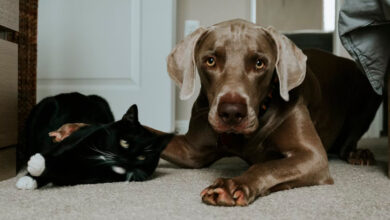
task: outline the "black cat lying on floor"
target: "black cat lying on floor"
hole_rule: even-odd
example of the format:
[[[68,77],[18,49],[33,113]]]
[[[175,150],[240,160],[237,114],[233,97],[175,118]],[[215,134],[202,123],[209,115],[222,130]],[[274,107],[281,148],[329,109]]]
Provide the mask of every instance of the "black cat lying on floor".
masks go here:
[[[25,132],[24,137],[25,135],[25,150],[20,150],[19,158],[23,164],[26,164],[30,157],[36,153],[45,153],[45,151],[50,150],[53,144],[52,137],[49,137],[48,133],[57,129],[61,126],[68,123],[99,124],[105,124],[114,122],[114,117],[106,100],[99,96],[95,95],[91,95],[87,96],[76,92],[71,93],[66,93],[48,97],[40,101],[32,110],[26,122]],[[72,129],[70,126],[68,129]]]
[[[173,136],[172,134],[159,135],[151,132],[145,128],[139,123],[137,105],[132,105],[122,119],[116,122],[105,125],[93,125],[85,126],[74,132],[70,136],[58,143],[54,143],[50,150],[44,153],[38,153],[32,156],[28,162],[27,170],[28,174],[17,181],[16,187],[20,189],[35,189],[50,183],[57,185],[69,185],[127,181],[142,181],[146,179],[153,173],[157,166],[161,152],[166,146]]]

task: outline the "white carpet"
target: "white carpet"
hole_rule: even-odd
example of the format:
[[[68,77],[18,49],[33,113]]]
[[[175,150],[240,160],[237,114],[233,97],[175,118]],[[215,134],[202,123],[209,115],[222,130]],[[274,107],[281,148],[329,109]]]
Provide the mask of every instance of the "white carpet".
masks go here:
[[[377,166],[367,167],[354,166],[338,160],[330,160],[331,173],[335,181],[335,185],[307,187],[278,192],[265,197],[259,198],[251,205],[247,207],[215,207],[206,205],[201,202],[199,193],[217,177],[230,177],[239,174],[247,168],[246,164],[235,158],[225,159],[220,161],[209,168],[196,170],[178,168],[165,161],[161,161],[154,178],[146,182],[132,183],[116,183],[49,188],[33,191],[19,191],[15,187],[16,178],[0,182],[0,219],[165,219],[307,219],[390,219],[390,180],[386,175],[387,139],[364,141],[363,145],[370,145],[379,161]]]

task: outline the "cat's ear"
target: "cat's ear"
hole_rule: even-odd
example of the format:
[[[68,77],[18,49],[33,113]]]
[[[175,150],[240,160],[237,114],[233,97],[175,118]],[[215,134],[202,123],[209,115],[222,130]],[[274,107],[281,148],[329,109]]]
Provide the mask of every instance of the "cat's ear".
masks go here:
[[[122,120],[127,121],[134,124],[135,123],[139,123],[138,118],[138,109],[136,104],[133,104],[127,111],[123,117]]]

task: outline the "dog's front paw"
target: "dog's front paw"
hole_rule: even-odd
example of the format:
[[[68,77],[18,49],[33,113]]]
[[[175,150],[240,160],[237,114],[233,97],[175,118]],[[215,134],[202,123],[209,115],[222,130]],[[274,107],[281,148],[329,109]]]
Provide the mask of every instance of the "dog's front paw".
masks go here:
[[[209,205],[228,206],[246,206],[253,202],[255,198],[254,194],[246,184],[240,183],[237,180],[231,179],[218,178],[212,185],[204,189],[201,193],[202,201]]]
[[[61,127],[54,131],[48,133],[49,136],[53,138],[53,142],[60,142],[82,127],[87,126],[87,124],[81,123],[68,123],[61,126]]]
[[[36,180],[29,176],[23,176],[17,181],[16,186],[18,189],[25,190],[32,190],[37,188],[37,184]]]
[[[368,149],[357,149],[355,150],[350,152],[348,158],[347,157],[347,161],[349,164],[358,165],[367,165],[367,166],[371,165],[375,165],[376,163],[375,157],[373,153]]]
[[[29,173],[33,176],[39,176],[44,172],[45,168],[45,160],[43,156],[40,154],[38,153],[30,157],[30,159],[28,162],[28,164],[27,169]]]

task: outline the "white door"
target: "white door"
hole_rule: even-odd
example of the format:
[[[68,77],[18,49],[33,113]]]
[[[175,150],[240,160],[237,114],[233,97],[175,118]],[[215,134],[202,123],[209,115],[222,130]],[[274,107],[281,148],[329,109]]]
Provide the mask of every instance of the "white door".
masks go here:
[[[120,118],[131,104],[136,103],[139,108],[140,123],[165,131],[173,131],[174,123],[174,87],[166,71],[166,58],[175,41],[175,0],[40,0],[38,13],[38,70],[37,91],[38,101],[45,97],[60,93],[76,91],[86,94],[96,94],[105,98],[109,103],[116,119]]]

